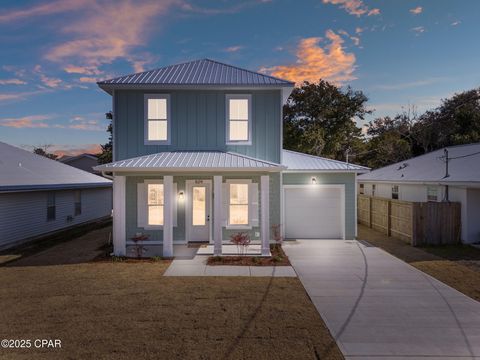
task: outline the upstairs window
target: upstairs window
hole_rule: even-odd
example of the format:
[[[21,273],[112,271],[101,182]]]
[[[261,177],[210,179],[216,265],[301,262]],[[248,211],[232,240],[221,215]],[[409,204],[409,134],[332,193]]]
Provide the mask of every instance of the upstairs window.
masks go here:
[[[242,144],[247,145],[251,144],[251,113],[252,115],[251,106],[251,95],[227,95],[226,100],[226,109],[227,119],[226,130],[227,144],[241,145]]]
[[[363,196],[364,192],[364,184],[362,183],[360,184],[359,185],[359,194],[362,194]]]
[[[435,186],[428,186],[427,189],[427,201],[430,202],[434,202],[438,201],[438,188]]]
[[[74,194],[74,215],[76,216],[81,215],[82,211],[81,192],[80,190],[76,190]]]
[[[397,199],[398,201],[399,197],[399,187],[398,185],[394,185],[393,187],[392,185],[392,199]]]
[[[55,220],[56,216],[56,197],[54,192],[51,192],[47,193],[47,221],[51,221]]]
[[[144,106],[145,114],[145,144],[160,145],[166,145],[170,144],[170,134],[171,130],[170,121],[170,96],[167,94],[146,94],[144,98],[145,102]]]

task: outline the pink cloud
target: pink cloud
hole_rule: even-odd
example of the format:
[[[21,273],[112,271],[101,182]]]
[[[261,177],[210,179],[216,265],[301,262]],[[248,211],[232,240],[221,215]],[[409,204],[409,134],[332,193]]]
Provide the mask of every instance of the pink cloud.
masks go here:
[[[380,9],[376,8],[370,10],[364,3],[362,0],[323,0],[323,4],[329,4],[338,5],[348,13],[355,16],[359,17],[363,15],[371,16],[380,14]]]
[[[82,66],[68,65],[64,67],[64,71],[68,73],[74,74],[91,75],[98,75],[102,73],[102,71],[98,70],[96,67],[92,66]]]
[[[343,84],[344,82],[356,79],[353,73],[356,68],[356,58],[354,54],[346,52],[343,46],[344,40],[337,34],[331,30],[327,30],[326,35],[329,43],[322,47],[319,45],[326,40],[316,37],[306,38],[301,40],[298,46],[296,53],[297,60],[295,64],[274,66],[269,68],[263,68],[262,71],[266,72],[278,77],[288,79],[300,83],[304,81],[315,82],[322,79],[338,84]]]
[[[231,46],[224,49],[225,52],[231,52],[229,53],[237,52],[243,49],[244,47],[245,46],[237,45],[235,46]]]
[[[94,144],[72,145],[67,145],[57,144],[52,146],[52,152],[56,155],[60,157],[65,155],[70,156],[74,156],[79,155],[84,153],[95,154],[99,154],[102,150],[100,144]]]
[[[15,78],[11,78],[13,79],[0,79],[0,84],[3,85],[20,85],[27,84],[27,82],[23,80]]]
[[[80,82],[85,83],[96,83],[97,81],[97,79],[93,77],[80,77],[79,80]]]
[[[8,22],[21,20],[29,17],[49,15],[56,14],[67,11],[77,10],[93,2],[90,0],[58,0],[24,9],[7,12],[4,11],[0,16],[0,22]]]
[[[17,128],[46,128],[50,126],[43,121],[50,119],[51,117],[47,115],[30,115],[32,116],[27,116],[19,118],[7,118],[0,120],[0,124],[1,126]]]
[[[417,15],[423,12],[423,8],[421,6],[417,6],[419,7],[413,8],[409,10],[411,14]]]

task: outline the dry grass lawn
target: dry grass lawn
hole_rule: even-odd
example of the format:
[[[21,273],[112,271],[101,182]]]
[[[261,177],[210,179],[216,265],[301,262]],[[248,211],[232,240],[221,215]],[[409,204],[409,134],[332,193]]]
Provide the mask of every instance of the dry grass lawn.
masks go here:
[[[480,301],[480,250],[471,246],[461,245],[442,246],[434,247],[413,247],[405,242],[385,235],[381,233],[359,224],[358,231],[358,238],[367,241],[372,244],[407,262],[413,266],[478,301]]]
[[[0,268],[0,324],[0,339],[61,339],[63,348],[50,350],[26,349],[20,350],[0,349],[0,358],[31,359],[50,359],[54,358],[131,359],[149,358],[156,359],[343,359],[341,354],[298,279],[294,278],[247,278],[233,277],[213,278],[163,277],[168,261],[131,263],[117,262],[89,262],[68,264],[57,257],[60,265],[40,265],[41,257],[32,257],[33,264],[28,264],[28,257]],[[52,260],[46,253],[42,258]]]

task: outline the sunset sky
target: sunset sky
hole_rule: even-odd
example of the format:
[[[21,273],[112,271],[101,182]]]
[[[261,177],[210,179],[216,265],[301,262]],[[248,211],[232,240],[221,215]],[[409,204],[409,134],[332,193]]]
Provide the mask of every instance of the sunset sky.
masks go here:
[[[420,112],[438,105],[441,99],[460,91],[480,86],[480,0],[267,0],[219,1],[179,0],[59,0],[55,1],[1,1],[0,7],[0,141],[23,147],[52,144],[52,149],[63,153],[96,152],[99,144],[107,141],[105,112],[111,110],[111,98],[96,86],[95,81],[103,79],[205,57],[299,82],[304,80],[315,81],[322,78],[343,86],[349,85],[366,93],[375,116],[391,115],[401,111],[404,106],[415,105]]]

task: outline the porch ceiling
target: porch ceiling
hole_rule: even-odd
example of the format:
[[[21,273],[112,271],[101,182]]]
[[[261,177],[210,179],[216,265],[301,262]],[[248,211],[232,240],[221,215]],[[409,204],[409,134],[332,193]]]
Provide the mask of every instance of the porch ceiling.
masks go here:
[[[136,172],[140,171],[144,172],[155,171],[179,171],[183,172],[194,171],[267,171],[272,172],[284,170],[286,167],[279,164],[231,152],[209,151],[198,151],[182,152],[164,152],[127,159],[97,166],[93,168],[98,171],[109,172]]]

